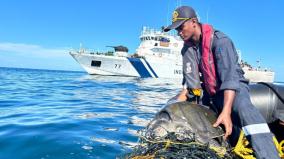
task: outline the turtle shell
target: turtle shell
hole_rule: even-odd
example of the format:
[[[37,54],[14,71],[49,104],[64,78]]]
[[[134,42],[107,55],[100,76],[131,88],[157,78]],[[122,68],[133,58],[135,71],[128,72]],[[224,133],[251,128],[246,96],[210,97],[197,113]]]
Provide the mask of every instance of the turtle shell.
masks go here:
[[[207,107],[203,105],[196,104],[188,102],[179,102],[173,104],[167,105],[159,112],[158,112],[153,120],[148,124],[148,129],[156,129],[160,127],[164,128],[168,132],[190,132],[195,134],[196,140],[202,143],[210,143],[211,139],[220,137],[224,135],[224,132],[221,127],[214,128],[213,125],[217,118],[215,113]],[[160,131],[155,131],[158,133]]]

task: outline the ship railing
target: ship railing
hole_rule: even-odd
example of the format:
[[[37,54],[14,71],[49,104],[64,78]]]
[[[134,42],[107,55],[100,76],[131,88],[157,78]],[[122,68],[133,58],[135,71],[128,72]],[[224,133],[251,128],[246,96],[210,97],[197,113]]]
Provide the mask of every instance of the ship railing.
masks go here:
[[[103,52],[92,50],[94,49],[84,49],[86,48],[82,49],[82,48],[78,50],[75,50],[73,49],[68,52],[72,53],[83,54],[98,55],[113,56],[114,56],[114,52],[112,51]]]
[[[166,35],[175,37],[179,37],[177,35],[172,32],[164,32],[161,30],[155,29],[148,27],[143,27],[143,29],[141,33],[141,36],[150,35],[148,34],[154,35],[152,34],[157,35],[155,34],[162,35]]]

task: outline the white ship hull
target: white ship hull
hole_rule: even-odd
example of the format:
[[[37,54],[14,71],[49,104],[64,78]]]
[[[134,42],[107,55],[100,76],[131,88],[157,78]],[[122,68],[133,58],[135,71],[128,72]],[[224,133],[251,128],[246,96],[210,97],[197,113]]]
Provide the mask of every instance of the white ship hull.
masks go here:
[[[156,57],[144,59],[145,58],[122,57],[91,54],[70,53],[77,62],[90,74],[104,75],[125,76],[129,76],[147,78],[147,77],[158,78],[182,78],[182,68],[181,64],[178,64],[172,61],[163,59]]]
[[[272,82],[270,83],[274,82],[274,74],[276,73],[269,71],[250,70],[244,69],[245,75],[244,75],[246,79],[248,79],[252,82]]]

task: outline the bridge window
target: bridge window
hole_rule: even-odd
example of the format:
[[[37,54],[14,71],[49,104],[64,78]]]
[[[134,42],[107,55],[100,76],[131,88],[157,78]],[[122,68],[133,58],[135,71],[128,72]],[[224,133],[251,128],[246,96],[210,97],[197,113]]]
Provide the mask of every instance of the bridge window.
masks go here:
[[[160,40],[162,42],[170,42],[170,39],[165,37],[161,37]]]
[[[98,67],[102,66],[101,65],[101,61],[94,61],[94,59],[91,63],[91,66]]]
[[[154,52],[159,53],[165,53],[169,54],[170,53],[170,49],[158,48],[154,48],[150,49]]]

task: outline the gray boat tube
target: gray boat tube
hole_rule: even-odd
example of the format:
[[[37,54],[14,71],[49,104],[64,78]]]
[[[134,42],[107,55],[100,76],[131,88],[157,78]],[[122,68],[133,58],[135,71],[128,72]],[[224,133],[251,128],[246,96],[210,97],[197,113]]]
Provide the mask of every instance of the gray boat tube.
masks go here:
[[[257,83],[254,83],[249,85],[250,89],[250,97],[252,102],[254,106],[258,108],[258,109],[265,119],[266,119],[267,123],[271,123],[279,119],[280,120],[284,121],[284,83],[268,83],[261,82]]]

